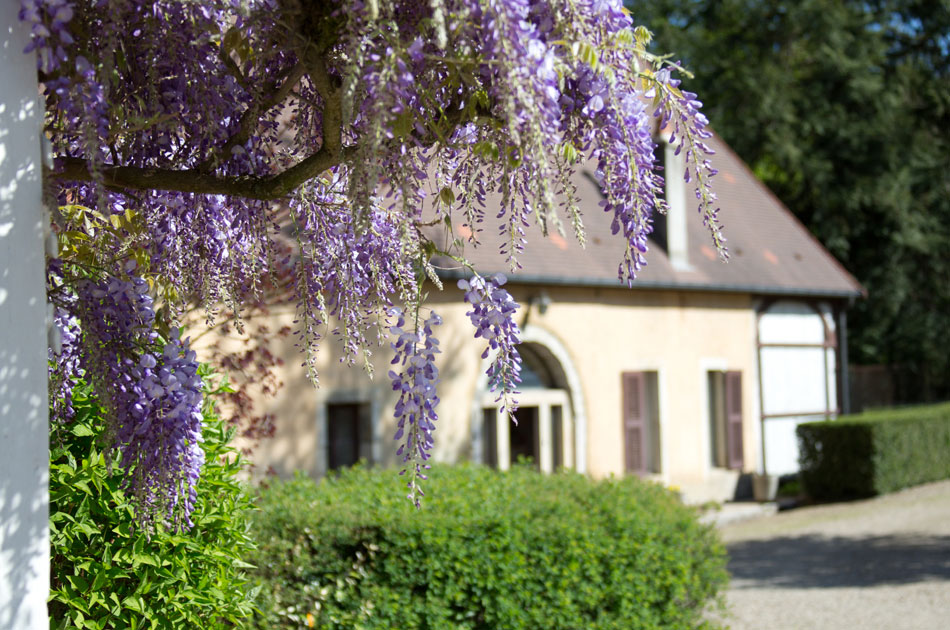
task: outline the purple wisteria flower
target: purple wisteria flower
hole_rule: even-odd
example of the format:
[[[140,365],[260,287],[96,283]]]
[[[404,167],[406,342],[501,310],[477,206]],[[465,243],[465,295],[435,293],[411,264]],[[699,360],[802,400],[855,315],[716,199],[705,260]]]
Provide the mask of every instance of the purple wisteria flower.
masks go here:
[[[200,447],[202,419],[202,386],[195,354],[175,330],[163,344],[155,330],[155,313],[146,280],[132,275],[128,280],[113,277],[99,281],[84,278],[77,282],[76,316],[81,332],[79,367],[93,382],[97,395],[109,413],[109,437],[121,453],[121,465],[130,473],[124,484],[136,505],[139,522],[148,530],[157,520],[178,529],[191,528],[190,515],[194,507],[195,491],[204,456]]]
[[[696,181],[695,193],[704,224],[710,232],[715,246],[723,260],[729,257],[718,216],[717,197],[711,186],[711,178],[717,174],[708,158],[716,152],[704,142],[713,136],[708,126],[708,120],[701,111],[702,104],[694,93],[680,89],[681,80],[672,77],[672,68],[664,68],[656,73],[656,86],[660,93],[660,104],[654,115],[659,118],[661,127],[672,125],[670,144],[675,145],[677,155],[685,149],[686,168],[683,177],[688,184],[694,177]]]
[[[66,308],[53,307],[53,328],[50,332],[53,336],[48,351],[48,368],[50,411],[50,417],[53,422],[67,422],[73,419],[72,393],[74,381],[81,376],[81,331],[78,320]],[[75,297],[71,295],[73,303]]]
[[[50,261],[49,288],[62,332],[63,351],[50,354],[54,414],[69,416],[67,389],[78,373],[93,382],[114,416],[114,437],[140,475],[130,482],[146,520],[161,518],[185,525],[199,465],[198,382],[185,341],[156,337],[154,308],[141,276],[157,279],[171,313],[200,303],[211,318],[222,305],[237,314],[244,299],[258,299],[281,269],[293,266],[302,345],[314,381],[315,352],[329,328],[343,340],[343,361],[371,366],[372,346],[384,343],[390,307],[401,302],[417,311],[426,278],[441,286],[432,261],[443,254],[431,236],[438,226],[469,228],[469,237],[448,255],[467,265],[462,247],[477,245],[482,230],[497,230],[507,266],[516,271],[532,221],[544,231],[561,230],[564,217],[583,242],[583,225],[572,173],[583,160],[592,161],[614,232],[626,243],[617,276],[630,284],[643,264],[654,211],[663,211],[663,182],[654,165],[654,134],[671,126],[676,150],[683,150],[704,219],[720,252],[725,250],[711,188],[707,122],[694,95],[681,89],[666,60],[650,55],[621,0],[337,0],[333,2],[258,0],[147,1],[139,0],[20,0],[20,18],[30,31],[29,53],[36,55],[54,161],[46,187],[69,219],[56,231],[75,244],[63,262],[81,270],[67,280]],[[488,340],[489,384],[510,413],[521,367],[515,303],[501,278],[476,278],[460,283],[477,336]],[[411,464],[411,494],[431,446],[435,404],[416,401],[408,391],[427,391],[436,381],[434,317],[397,335],[403,451]],[[295,240],[297,257],[286,258],[287,234]],[[132,257],[143,267],[137,271],[122,266]]]
[[[433,328],[443,322],[434,311],[420,324],[414,325],[411,330],[405,330],[406,320],[401,310],[395,307],[390,314],[398,319],[390,331],[396,339],[390,344],[395,353],[392,364],[400,366],[400,371],[390,370],[389,375],[393,390],[400,393],[395,409],[397,429],[394,439],[400,443],[397,452],[406,466],[401,473],[407,476],[408,497],[418,507],[424,494],[419,483],[427,477],[423,471],[427,469],[434,441],[433,435],[438,417],[435,409],[439,402],[436,390],[439,379],[439,372],[435,362],[435,355],[440,353],[438,339],[434,337]]]
[[[200,448],[202,421],[202,385],[195,353],[187,348],[187,340],[180,340],[176,330],[160,352],[144,353],[137,364],[129,370],[125,382],[130,394],[129,401],[134,397],[128,422],[119,427],[116,437],[122,451],[122,466],[132,473],[126,484],[145,511],[178,529],[189,529],[193,524],[190,518],[196,499],[196,487],[204,459],[204,451]]]
[[[51,73],[68,59],[65,48],[73,44],[74,40],[67,27],[74,15],[73,3],[66,0],[22,0],[18,18],[31,26],[31,40],[24,52],[37,51],[38,68],[43,72]]]
[[[473,307],[466,313],[475,329],[475,337],[486,339],[488,344],[481,356],[485,359],[494,354],[487,372],[490,391],[499,393],[496,402],[502,402],[501,411],[511,414],[517,410],[516,389],[521,381],[521,358],[516,346],[521,342],[521,331],[514,318],[519,305],[502,286],[508,280],[500,273],[487,280],[477,275],[467,280],[458,280],[458,287],[465,292],[464,300]]]
[[[323,327],[334,321],[334,331],[343,342],[344,353],[339,360],[352,363],[362,358],[368,365],[368,348],[382,339],[385,326],[381,325],[396,298],[409,303],[417,293],[417,282],[410,254],[419,245],[405,237],[404,228],[397,222],[401,215],[397,211],[376,206],[368,210],[361,222],[348,208],[342,195],[333,189],[338,182],[326,184],[318,182],[306,188],[309,194],[293,201],[291,207],[300,253],[297,269],[298,283],[297,290],[299,318],[303,324],[301,344],[308,353],[308,366],[312,367]]]

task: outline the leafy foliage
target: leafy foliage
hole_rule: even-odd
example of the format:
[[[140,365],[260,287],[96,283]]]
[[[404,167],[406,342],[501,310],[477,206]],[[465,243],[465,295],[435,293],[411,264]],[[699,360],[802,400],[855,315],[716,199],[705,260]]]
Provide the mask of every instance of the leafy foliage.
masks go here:
[[[806,492],[817,500],[831,500],[870,496],[890,492],[914,485],[950,478],[950,403],[932,406],[922,406],[870,412],[829,421],[802,424],[797,427],[800,450],[801,476]]]
[[[634,17],[654,31],[658,47],[675,50],[696,77],[690,84],[705,97],[707,113],[716,129],[756,173],[854,275],[868,290],[868,299],[858,301],[851,310],[849,350],[854,363],[885,363],[908,375],[899,381],[898,399],[908,402],[950,398],[950,256],[950,170],[950,135],[950,1],[920,2],[916,0],[652,0],[630,2]]]
[[[110,469],[100,441],[104,430],[102,410],[87,384],[78,384],[73,390],[74,422],[52,426],[50,464],[51,596],[49,606],[51,628],[137,629],[228,628],[241,625],[251,611],[252,597],[245,571],[250,567],[241,559],[252,547],[247,528],[247,515],[252,506],[236,476],[243,464],[227,443],[231,436],[206,401],[203,449],[207,459],[198,485],[199,493],[193,516],[194,526],[188,533],[176,533],[159,526],[150,534],[139,528],[131,502],[123,488],[123,479],[131,472],[114,463]]]
[[[262,585],[260,600],[264,616],[256,621],[260,628],[356,628],[553,629],[683,629],[703,626],[702,611],[715,601],[727,582],[724,550],[711,527],[698,524],[695,513],[663,488],[634,479],[595,481],[571,472],[543,476],[523,466],[505,473],[469,465],[432,468],[427,501],[420,511],[398,497],[393,477],[384,471],[352,469],[318,483],[300,478],[263,487],[253,527],[259,546],[254,558]]]

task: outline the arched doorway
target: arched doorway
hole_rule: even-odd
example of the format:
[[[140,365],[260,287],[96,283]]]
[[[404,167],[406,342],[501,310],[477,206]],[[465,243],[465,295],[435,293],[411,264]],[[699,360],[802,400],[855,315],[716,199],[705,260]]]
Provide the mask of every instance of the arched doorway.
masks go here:
[[[519,408],[512,419],[499,411],[495,393],[487,391],[483,378],[476,394],[473,433],[474,456],[477,461],[504,470],[523,458],[529,459],[541,472],[551,472],[563,467],[583,470],[583,459],[576,456],[579,451],[576,409],[578,405],[577,380],[569,364],[567,371],[558,356],[568,359],[560,346],[542,334],[531,334],[530,326],[525,332],[526,341],[519,346],[522,362],[522,381],[518,396]]]

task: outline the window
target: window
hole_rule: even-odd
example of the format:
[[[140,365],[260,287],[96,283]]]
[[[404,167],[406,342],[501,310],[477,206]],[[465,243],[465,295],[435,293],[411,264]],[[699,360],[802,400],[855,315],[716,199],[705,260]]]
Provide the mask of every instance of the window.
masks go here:
[[[507,469],[521,459],[530,460],[535,468],[546,473],[565,467],[574,467],[574,428],[570,397],[566,387],[566,379],[560,365],[548,349],[537,343],[527,342],[518,347],[522,358],[521,391],[518,396],[519,406],[512,417],[498,412],[497,394],[490,392],[482,393],[481,424],[479,446],[482,462],[496,468]]]
[[[361,459],[372,461],[372,435],[369,405],[360,403],[345,403],[343,404],[328,404],[327,409],[327,469],[331,470],[354,465]]]
[[[519,406],[512,419],[506,414],[500,414],[496,407],[487,406],[494,403],[495,394],[489,394],[484,398],[482,412],[482,462],[496,468],[507,469],[521,459],[530,460],[535,468],[543,472],[551,472],[564,467],[574,467],[574,429],[568,396],[563,390],[525,389],[519,396]]]
[[[483,447],[483,463],[493,468],[499,468],[499,463],[496,445],[497,438],[498,410],[493,407],[487,407],[482,410],[483,423],[482,434],[485,447]]]
[[[741,371],[726,372],[720,371],[709,371],[708,377],[711,461],[713,466],[722,468],[743,469],[743,440]]]
[[[658,376],[656,371],[622,373],[622,417],[625,470],[629,473],[642,475],[660,472],[660,441],[658,395]]]
[[[521,405],[513,415],[513,420],[509,425],[509,437],[510,459],[512,465],[523,459],[531,460],[535,468],[540,468],[540,443],[539,406],[527,406]]]
[[[557,470],[565,466],[564,440],[563,407],[560,405],[551,405],[550,410],[552,445],[552,460],[553,469]]]

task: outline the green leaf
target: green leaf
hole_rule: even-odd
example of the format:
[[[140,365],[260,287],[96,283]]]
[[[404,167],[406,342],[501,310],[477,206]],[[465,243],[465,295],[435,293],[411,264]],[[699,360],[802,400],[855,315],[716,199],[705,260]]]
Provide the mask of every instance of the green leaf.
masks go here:
[[[445,205],[450,206],[455,203],[456,199],[455,195],[451,188],[445,187],[441,189],[439,195],[441,200]]]
[[[105,570],[100,570],[96,575],[93,581],[92,586],[92,590],[95,591],[102,588],[107,582],[108,576]]]
[[[95,434],[90,427],[82,423],[77,422],[72,425],[71,431],[75,436],[79,437],[83,437],[94,436]]]
[[[153,554],[137,553],[132,553],[132,560],[133,566],[137,566],[141,564],[157,567],[161,566],[162,560],[160,557]]]
[[[139,596],[134,595],[130,595],[122,601],[122,606],[127,609],[131,610],[138,613],[143,613],[145,610],[142,600]]]
[[[242,39],[242,35],[239,29],[233,26],[226,31],[221,41],[221,47],[224,53],[226,54],[236,49],[239,45]]]
[[[576,148],[573,144],[569,142],[564,142],[561,146],[562,155],[567,162],[571,164],[576,163],[579,159],[579,154]]]
[[[411,112],[404,112],[396,117],[392,122],[392,132],[396,138],[402,138],[409,135],[413,127],[414,118]]]
[[[80,532],[90,537],[96,536],[100,534],[100,530],[93,525],[87,522],[80,522],[75,524],[75,529]],[[85,492],[88,492],[88,488],[86,488]]]
[[[70,576],[66,576],[67,581],[73,586],[80,592],[84,593],[89,590],[89,584],[87,580],[83,577],[79,575],[72,575]]]

